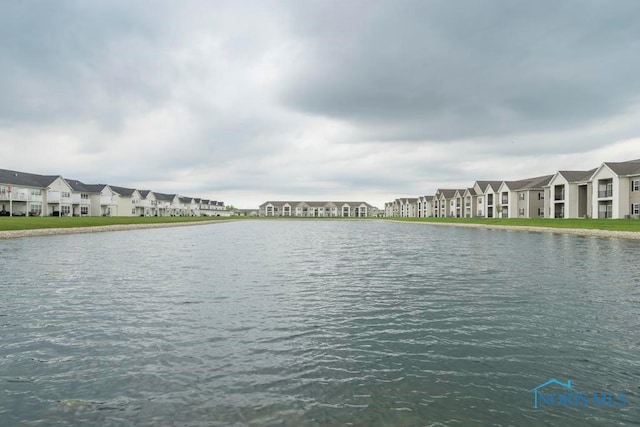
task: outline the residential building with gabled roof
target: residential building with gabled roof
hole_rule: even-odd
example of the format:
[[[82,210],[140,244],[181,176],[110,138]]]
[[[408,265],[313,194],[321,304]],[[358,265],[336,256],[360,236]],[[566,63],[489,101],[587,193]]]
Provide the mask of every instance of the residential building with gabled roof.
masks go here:
[[[593,216],[592,203],[592,183],[590,179],[596,170],[594,169],[583,171],[559,171],[555,173],[545,187],[544,200],[544,207],[545,217],[552,218],[589,218]]]
[[[200,215],[199,206],[205,204],[208,213],[220,216],[225,209],[224,202],[185,197],[174,194],[155,193],[152,191],[105,184],[88,184],[77,179],[68,179],[58,175],[43,175],[4,169],[0,169],[0,215],[34,216],[134,216],[183,215]]]
[[[371,205],[365,202],[360,202],[320,201],[267,201],[259,206],[259,216],[272,216],[276,217],[281,216],[312,217],[357,217],[378,216],[378,209]]]
[[[450,217],[455,216],[455,208],[453,205],[453,210],[451,203],[458,189],[438,189],[435,194],[433,198],[437,200],[437,213],[436,217]]]
[[[41,175],[12,170],[0,169],[0,214],[10,216],[41,216],[64,212],[67,215],[71,215],[71,188],[60,175]]]
[[[97,193],[91,189],[87,188],[86,184],[76,179],[64,179],[72,189],[71,197],[72,201],[72,216],[91,216],[95,215],[92,209],[92,203],[99,193]]]
[[[592,182],[592,211],[594,217],[603,218],[640,218],[640,159],[623,162],[603,162],[596,170],[590,178]]]
[[[400,217],[417,217],[417,198],[400,198],[399,201]]]
[[[140,192],[136,189],[118,186],[110,185],[110,188],[118,195],[117,200],[118,205],[117,208],[118,216],[144,216],[144,209],[141,204],[142,196]]]
[[[545,175],[514,181],[503,181],[496,192],[495,217],[508,218],[523,218],[544,217],[544,189],[554,175]]]
[[[419,197],[417,203],[417,217],[433,217],[433,200],[434,196],[428,196],[424,195]]]
[[[476,206],[477,200],[477,196],[473,188],[466,188],[462,195],[463,203],[463,210],[462,215],[466,218],[471,218],[477,216]]]
[[[91,216],[122,216],[118,211],[118,202],[119,196],[108,184],[82,184],[88,193],[91,200]]]
[[[157,216],[173,216],[174,202],[175,197],[176,199],[176,194],[171,194],[155,192],[154,193],[157,203]]]
[[[502,181],[490,180],[482,180],[480,181],[475,181],[472,188],[476,196],[475,216],[480,217],[489,217],[489,211],[487,207],[487,203],[489,198],[487,197],[489,193],[493,193],[493,188],[497,189],[501,185]],[[493,195],[490,199],[491,203],[491,218],[493,214]]]

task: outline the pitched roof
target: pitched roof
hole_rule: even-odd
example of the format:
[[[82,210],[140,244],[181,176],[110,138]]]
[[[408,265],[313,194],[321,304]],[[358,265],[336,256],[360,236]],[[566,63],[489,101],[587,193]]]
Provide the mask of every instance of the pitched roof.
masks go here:
[[[452,198],[458,190],[454,189],[438,189],[436,193],[437,194],[438,193],[448,199]]]
[[[78,180],[72,179],[66,179],[65,177],[65,181],[69,184],[73,191],[80,192],[90,193],[95,192],[86,187],[88,186],[82,182]],[[101,191],[97,191],[98,194]]]
[[[635,175],[640,174],[640,159],[635,159],[637,160],[632,160],[624,162],[604,162],[609,168],[617,174],[622,176],[627,175]]]
[[[559,171],[558,173],[562,175],[568,182],[575,182],[588,181],[593,174],[596,170],[596,168],[586,171]]]
[[[114,186],[110,186],[111,189],[117,193],[122,196],[132,196],[136,189],[126,188],[127,187]]]
[[[373,208],[373,206],[365,202],[358,201],[356,202],[349,201],[345,202],[341,201],[266,201],[259,206],[262,207],[268,204],[272,204],[274,206],[282,206],[288,204],[291,206],[295,206],[305,204],[310,207],[322,207],[332,204],[336,206],[342,206],[346,204],[351,207],[355,207],[359,206],[363,204],[370,208]],[[218,205],[223,206],[223,202],[218,202]]]
[[[520,190],[541,189],[548,184],[553,177],[553,175],[545,175],[536,177],[528,178],[516,181],[503,181],[511,191]]]
[[[294,206],[301,202],[285,201],[267,201],[260,205],[260,207],[265,206],[268,204],[270,204],[274,206],[278,206],[279,207],[289,203],[290,206]],[[208,203],[209,201],[203,199],[203,203]]]
[[[168,201],[173,201],[176,195],[174,194],[156,193],[154,192],[155,195],[157,200]]]
[[[107,188],[107,184],[83,184],[85,189],[89,192],[100,193],[106,186]]]
[[[476,181],[482,192],[484,193],[490,184],[492,188],[496,189],[501,185],[503,181]]]
[[[304,202],[310,207],[325,207],[325,206],[330,204],[330,202],[314,201],[312,202]]]
[[[9,170],[0,169],[0,183],[7,184],[25,186],[31,187],[46,188],[58,178],[58,175],[40,175]]]

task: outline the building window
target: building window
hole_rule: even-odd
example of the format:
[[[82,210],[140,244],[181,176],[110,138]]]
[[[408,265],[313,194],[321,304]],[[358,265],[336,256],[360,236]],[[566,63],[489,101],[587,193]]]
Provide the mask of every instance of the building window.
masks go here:
[[[612,179],[609,179],[605,180],[599,180],[598,183],[598,196],[599,198],[603,198],[612,197],[613,195],[613,188]]]
[[[631,191],[640,191],[640,180],[633,180],[632,183],[631,187]]]
[[[66,198],[70,198],[71,196],[69,192],[61,192],[61,197]]]
[[[612,218],[612,211],[613,211],[612,207],[612,203],[602,202],[598,204],[598,217],[601,218]]]
[[[42,195],[42,191],[39,189],[31,189],[30,191],[30,195],[33,196],[40,196]]]
[[[88,207],[86,206],[82,206],[80,209],[81,215],[88,215]]]
[[[519,200],[525,200],[525,193],[520,193],[519,196]]]
[[[42,213],[42,205],[39,203],[30,203],[29,211],[29,215],[32,216],[40,216]]]
[[[637,204],[632,204],[631,210],[631,214],[635,215],[639,215],[640,213],[640,203],[635,203]]]
[[[543,217],[544,215],[543,208],[538,208],[537,213],[538,217]]]
[[[538,200],[544,200],[544,192],[539,192],[538,195]]]
[[[525,212],[525,209],[524,208],[520,208],[519,211],[519,216],[524,216]]]
[[[69,215],[71,211],[70,206],[68,205],[62,205],[61,208],[61,215]]]

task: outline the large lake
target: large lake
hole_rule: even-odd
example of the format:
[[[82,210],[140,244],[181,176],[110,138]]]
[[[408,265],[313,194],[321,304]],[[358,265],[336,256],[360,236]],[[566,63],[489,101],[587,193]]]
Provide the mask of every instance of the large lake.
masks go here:
[[[303,426],[312,425],[412,426],[639,425],[640,414],[640,244],[634,241],[372,221],[264,220],[187,227],[19,239],[0,241],[0,426],[101,425],[163,426],[268,425]],[[533,388],[553,378],[571,384],[573,392],[590,398],[594,393],[606,400],[565,406],[541,402],[535,410]],[[556,383],[543,390],[547,395],[570,393]]]

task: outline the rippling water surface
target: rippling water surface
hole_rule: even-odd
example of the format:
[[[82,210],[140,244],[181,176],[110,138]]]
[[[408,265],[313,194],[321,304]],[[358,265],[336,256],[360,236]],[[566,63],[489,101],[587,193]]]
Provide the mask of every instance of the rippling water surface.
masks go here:
[[[253,221],[174,228],[8,240],[0,242],[0,425],[168,425],[191,426],[234,425],[371,425],[410,426],[636,425],[640,424],[640,247],[634,241],[368,221],[290,221]],[[570,380],[577,391],[625,393],[626,407],[534,407],[531,389],[551,378]]]

